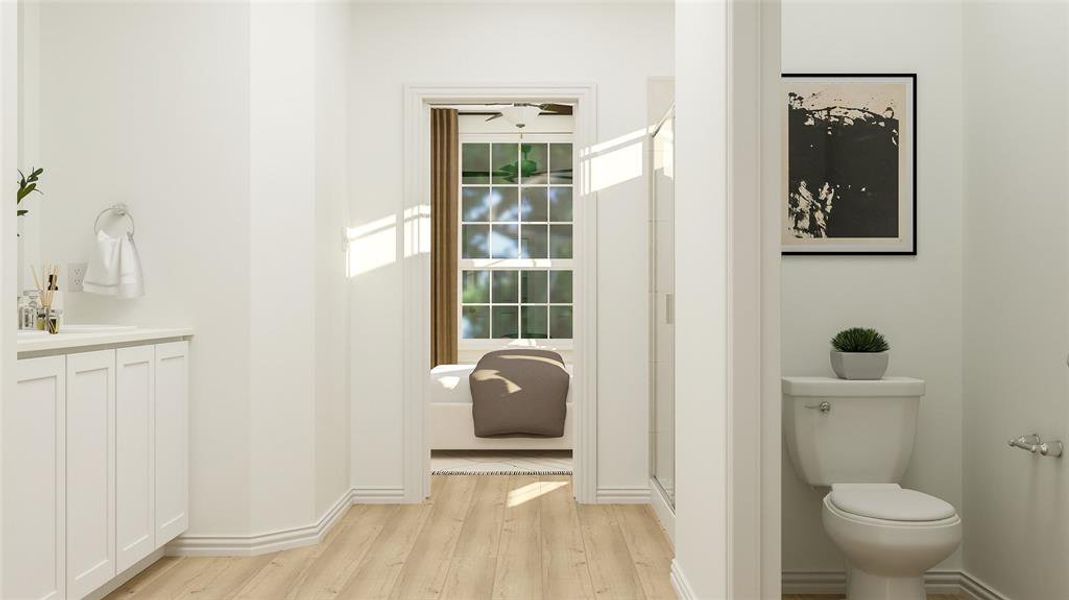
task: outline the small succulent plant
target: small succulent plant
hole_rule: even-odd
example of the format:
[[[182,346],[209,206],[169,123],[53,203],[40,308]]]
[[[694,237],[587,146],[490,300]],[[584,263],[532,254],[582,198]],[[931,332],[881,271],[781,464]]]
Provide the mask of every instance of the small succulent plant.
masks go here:
[[[840,331],[830,342],[835,351],[846,353],[876,353],[888,351],[890,347],[884,336],[874,329],[868,328],[853,327]]]

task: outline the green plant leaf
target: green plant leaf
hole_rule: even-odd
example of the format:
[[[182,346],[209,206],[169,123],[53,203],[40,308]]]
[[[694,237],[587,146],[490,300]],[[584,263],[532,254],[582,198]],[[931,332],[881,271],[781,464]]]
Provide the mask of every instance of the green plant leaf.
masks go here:
[[[44,168],[33,168],[28,176],[24,174],[21,170],[18,170],[19,176],[19,189],[17,195],[16,204],[20,205],[23,200],[33,192],[44,193],[37,189],[37,184],[39,177],[43,172]]]
[[[836,351],[854,353],[876,353],[888,351],[890,347],[885,338],[877,330],[869,328],[853,327],[839,332],[831,341],[831,345]]]
[[[25,209],[20,209],[18,210],[17,211],[17,216],[22,216],[28,213],[29,211]]]
[[[31,193],[36,190],[36,183],[32,183],[28,185],[19,189],[17,196],[17,204],[21,203],[22,200]]]

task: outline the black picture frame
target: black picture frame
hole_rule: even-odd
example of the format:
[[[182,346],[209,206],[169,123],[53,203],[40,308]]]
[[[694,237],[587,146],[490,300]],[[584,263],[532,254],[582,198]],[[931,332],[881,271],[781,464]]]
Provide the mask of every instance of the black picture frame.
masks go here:
[[[824,256],[833,255],[856,256],[916,256],[918,251],[917,226],[918,209],[917,168],[918,129],[917,124],[918,88],[917,73],[797,73],[782,73],[783,131],[781,202],[781,254],[785,256]],[[906,206],[909,221],[906,225],[908,243],[880,245],[892,238],[870,238],[879,241],[875,243],[866,241],[841,244],[837,246],[834,242],[818,242],[806,248],[806,242],[788,239],[788,224],[790,184],[790,168],[788,115],[791,83],[796,83],[801,80],[811,80],[807,85],[818,85],[825,82],[829,86],[856,83],[875,82],[908,84],[906,98],[909,102],[904,121],[899,121],[899,135],[908,130],[909,138],[908,185],[899,187],[898,207],[900,216],[903,211],[902,187],[908,190],[910,197]],[[899,239],[902,230],[899,222]],[[872,243],[872,248],[862,247]]]

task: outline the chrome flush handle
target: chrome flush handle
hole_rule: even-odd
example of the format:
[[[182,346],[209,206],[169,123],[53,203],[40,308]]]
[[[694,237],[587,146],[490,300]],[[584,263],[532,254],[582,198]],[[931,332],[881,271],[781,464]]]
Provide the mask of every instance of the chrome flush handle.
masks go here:
[[[829,413],[832,407],[831,403],[826,400],[816,405],[805,405],[805,408],[814,410],[818,410],[822,413],[826,414]]]
[[[1040,435],[1033,433],[1007,441],[1009,446],[1014,447],[1028,451],[1034,454],[1038,452],[1039,446],[1042,442]]]

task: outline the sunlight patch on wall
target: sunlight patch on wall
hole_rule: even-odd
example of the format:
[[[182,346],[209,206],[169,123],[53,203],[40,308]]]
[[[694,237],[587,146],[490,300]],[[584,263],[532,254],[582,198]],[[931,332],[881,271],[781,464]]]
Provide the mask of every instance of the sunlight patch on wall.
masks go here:
[[[351,278],[394,263],[397,256],[397,215],[391,215],[347,230],[348,242],[348,276]]]
[[[423,204],[404,210],[404,257],[408,258],[422,254],[429,254],[431,241],[431,206]]]
[[[581,159],[585,164],[589,179],[591,192],[597,192],[643,176],[645,163],[644,152],[647,129],[640,129],[608,141],[595,144],[581,153]]]

